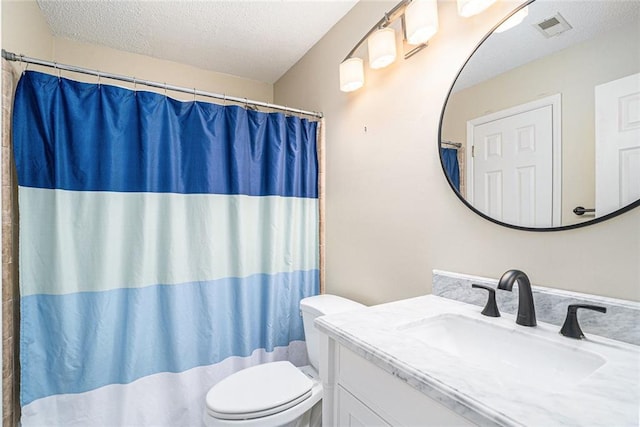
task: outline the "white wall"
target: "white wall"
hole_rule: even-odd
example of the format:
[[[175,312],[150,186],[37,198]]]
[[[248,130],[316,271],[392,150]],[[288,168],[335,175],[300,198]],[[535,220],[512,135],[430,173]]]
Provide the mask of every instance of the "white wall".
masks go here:
[[[525,232],[498,226],[477,216],[465,207],[451,191],[442,173],[437,148],[438,128],[442,105],[453,80],[468,55],[490,28],[513,7],[514,3],[499,2],[477,17],[464,19],[457,16],[454,1],[439,1],[440,32],[432,39],[429,47],[409,60],[399,60],[387,69],[376,71],[367,70],[365,87],[350,95],[338,90],[338,65],[355,44],[395,2],[362,1],[275,85],[275,102],[325,112],[327,125],[326,144],[327,167],[326,240],[327,291],[369,303],[377,303],[430,293],[432,269],[442,269],[497,278],[507,269],[518,268],[527,272],[534,284],[640,301],[640,208],[605,222],[581,229],[558,232]]]

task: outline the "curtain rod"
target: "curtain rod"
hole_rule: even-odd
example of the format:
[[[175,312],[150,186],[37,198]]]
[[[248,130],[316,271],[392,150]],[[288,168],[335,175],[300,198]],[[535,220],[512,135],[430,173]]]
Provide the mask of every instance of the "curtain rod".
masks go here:
[[[10,61],[24,62],[57,69],[105,78],[132,83],[135,85],[139,84],[152,87],[206,97],[248,105],[304,115],[320,118],[324,117],[322,113],[298,109],[265,102],[252,100],[203,91],[192,88],[181,87],[158,82],[137,79],[137,78],[102,72],[95,70],[28,57],[21,54],[16,54],[2,49],[2,57]]]
[[[457,148],[461,148],[462,146],[462,144],[458,142],[455,142],[444,140],[440,143],[444,145],[449,145],[453,146]]]

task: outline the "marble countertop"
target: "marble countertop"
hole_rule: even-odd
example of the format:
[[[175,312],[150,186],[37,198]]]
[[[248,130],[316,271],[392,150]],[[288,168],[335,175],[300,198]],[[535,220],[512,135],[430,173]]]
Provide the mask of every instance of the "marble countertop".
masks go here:
[[[316,327],[339,343],[459,414],[480,425],[517,426],[639,426],[640,418],[640,347],[592,335],[582,341],[564,337],[558,333],[558,326],[538,322],[536,327],[516,326],[514,315],[504,314],[499,319],[482,316],[478,307],[432,295],[420,297],[374,306],[351,312],[324,316],[316,319]],[[607,361],[585,379],[561,387],[528,386],[517,379],[505,381],[485,364],[480,366],[472,353],[460,359],[417,339],[412,339],[401,332],[407,325],[444,314],[455,314],[508,329],[514,333],[527,334],[533,339],[540,338],[577,352],[581,350],[601,356]]]

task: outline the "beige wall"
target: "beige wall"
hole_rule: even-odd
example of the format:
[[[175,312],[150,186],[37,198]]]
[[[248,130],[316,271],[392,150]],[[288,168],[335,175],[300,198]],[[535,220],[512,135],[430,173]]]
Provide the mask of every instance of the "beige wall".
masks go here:
[[[594,86],[639,72],[640,56],[640,41],[636,25],[614,29],[599,37],[514,69],[474,86],[453,94],[447,104],[447,112],[443,125],[443,138],[466,143],[466,121],[558,93],[562,94],[562,149],[563,159],[562,182],[562,224],[567,225],[593,219],[593,217],[578,217],[572,211],[576,206],[595,207],[595,115]],[[565,70],[565,74],[556,71]]]
[[[268,83],[245,79],[227,74],[217,73],[178,63],[126,52],[100,46],[55,37],[53,41],[53,56],[57,62],[76,65],[92,69],[104,70],[111,73],[123,75],[190,88],[194,87],[200,90],[232,96],[267,102],[273,102],[273,85]],[[62,73],[64,75],[77,80],[95,83],[98,78],[74,73]],[[173,98],[184,100],[193,100],[193,95],[169,91],[168,95]],[[133,84],[120,82],[104,81],[124,87],[133,88]],[[137,86],[137,90],[164,92],[160,89]],[[211,98],[196,98],[209,102],[220,102]]]
[[[35,0],[25,0],[15,1],[1,0],[2,29],[1,40],[3,49],[18,54],[22,54],[46,60],[52,60],[53,38],[50,30]]]
[[[427,49],[408,60],[399,60],[387,69],[376,71],[367,70],[365,87],[350,95],[338,90],[338,64],[364,34],[395,2],[362,1],[275,85],[275,102],[325,112],[327,126],[326,143],[326,221],[326,291],[369,303],[376,303],[430,293],[432,269],[441,269],[497,278],[507,269],[518,268],[528,273],[534,284],[640,301],[640,208],[603,223],[581,229],[558,232],[525,232],[501,227],[478,217],[464,206],[451,191],[442,173],[437,148],[438,125],[442,106],[452,81],[468,55],[484,35],[512,5],[501,1],[479,16],[467,19],[457,17],[453,1],[439,1],[440,30]]]
[[[14,53],[77,66],[154,81],[167,83],[175,86],[194,87],[200,90],[266,102],[273,102],[273,85],[226,74],[213,72],[174,62],[121,51],[97,45],[79,42],[52,36],[49,28],[35,0],[2,1],[2,48]],[[97,78],[63,71],[61,75],[80,81],[97,82]],[[169,91],[168,95],[174,98],[184,100],[193,100],[193,95]],[[133,88],[133,84],[111,81],[104,79],[104,83]],[[54,70],[30,65],[29,69],[54,73]],[[138,90],[161,92],[163,90],[138,86]],[[15,62],[13,65],[21,70],[25,67]],[[197,98],[204,101],[215,102],[209,98]]]

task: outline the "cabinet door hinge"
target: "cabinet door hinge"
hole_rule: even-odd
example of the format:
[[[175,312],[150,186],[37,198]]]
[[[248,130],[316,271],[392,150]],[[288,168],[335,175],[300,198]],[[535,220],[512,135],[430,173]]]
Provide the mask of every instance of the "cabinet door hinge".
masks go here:
[[[471,156],[471,157],[475,157],[475,145],[472,145]]]

